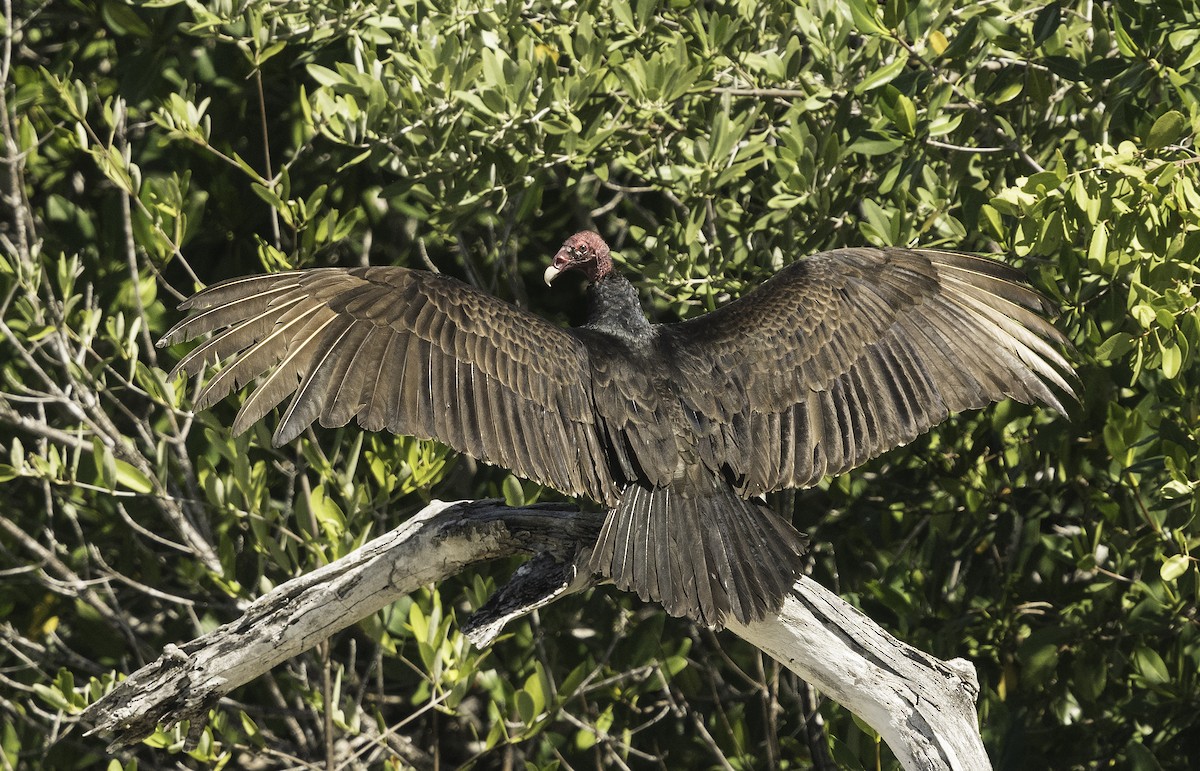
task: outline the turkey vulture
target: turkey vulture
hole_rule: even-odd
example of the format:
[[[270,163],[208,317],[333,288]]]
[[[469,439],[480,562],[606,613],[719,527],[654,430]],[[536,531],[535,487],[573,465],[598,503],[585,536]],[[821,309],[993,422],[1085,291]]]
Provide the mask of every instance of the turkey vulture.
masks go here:
[[[199,396],[195,409],[204,409],[257,377],[262,379],[236,415],[233,431],[241,433],[292,394],[273,437],[276,446],[290,441],[314,422],[339,427],[356,417],[362,427],[441,441],[455,449],[572,496],[587,496],[610,509],[587,568],[677,615],[719,628],[731,617],[745,624],[777,611],[796,576],[807,540],[760,501],[767,491],[810,486],[917,437],[950,414],[1008,398],[1065,411],[1059,397],[1074,398],[1075,375],[1060,350],[1070,345],[1041,315],[1051,307],[1014,269],[988,259],[954,252],[897,248],[848,248],[817,254],[790,265],[741,299],[687,322],[657,325],[646,320],[633,285],[614,270],[609,248],[595,232],[580,232],[567,240],[544,275],[548,284],[564,270],[581,270],[588,280],[589,320],[582,328],[562,328],[448,276],[396,267],[322,268],[232,279],[204,289],[179,306],[191,313],[164,336],[159,346],[216,332],[182,359],[173,370],[198,377],[210,361],[223,365]]]

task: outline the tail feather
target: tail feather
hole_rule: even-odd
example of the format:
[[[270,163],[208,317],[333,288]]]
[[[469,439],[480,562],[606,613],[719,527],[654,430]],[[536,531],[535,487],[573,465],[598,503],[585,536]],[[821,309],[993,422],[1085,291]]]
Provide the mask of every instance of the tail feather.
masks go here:
[[[643,600],[660,602],[670,615],[689,617],[705,625],[721,628],[729,617],[747,624],[777,611],[793,584],[808,540],[761,503],[744,500],[715,476],[692,474],[671,486],[651,489],[632,485],[607,517],[589,563],[589,569],[611,580],[619,588],[636,592]]]

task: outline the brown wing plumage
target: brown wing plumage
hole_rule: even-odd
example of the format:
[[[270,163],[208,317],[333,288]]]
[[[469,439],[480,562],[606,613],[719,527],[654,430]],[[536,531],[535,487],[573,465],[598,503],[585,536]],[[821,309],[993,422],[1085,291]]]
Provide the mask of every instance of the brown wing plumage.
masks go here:
[[[798,570],[805,539],[748,498],[767,491],[809,485],[913,439],[952,413],[1007,398],[1063,409],[1062,400],[1074,396],[1076,378],[1061,351],[1068,343],[1042,316],[1050,308],[1017,271],[990,260],[956,253],[899,249],[843,249],[800,260],[736,302],[692,321],[653,328],[641,314],[635,291],[621,278],[598,271],[592,284],[589,327],[567,331],[448,277],[398,268],[322,269],[237,279],[205,289],[180,306],[191,314],[163,337],[163,345],[213,333],[177,364],[176,371],[198,376],[210,362],[221,365],[196,402],[201,410],[253,380],[259,381],[233,423],[239,433],[290,397],[273,440],[282,445],[314,422],[337,427],[355,418],[365,428],[430,438],[564,492],[601,501],[611,509],[590,561],[591,570],[704,624],[721,625],[732,615],[745,623],[778,609]],[[553,265],[581,254],[565,246]]]
[[[358,269],[319,269],[235,279],[204,289],[179,307],[192,313],[166,334],[159,345],[184,341],[212,331],[214,335],[183,358],[173,371],[198,376],[210,362],[223,365],[199,396],[195,408],[203,410],[256,378],[259,385],[242,407],[232,428],[240,433],[292,396],[273,438],[276,446],[292,440],[316,419],[324,426],[341,426],[356,417],[362,427],[439,440],[457,450],[564,492],[614,504],[619,494],[598,438],[592,407],[587,350],[571,333],[449,277],[399,268],[375,267]]]
[[[1070,345],[1040,314],[1050,310],[1045,299],[1026,285],[1020,272],[988,259],[957,253],[925,250],[854,248],[822,253],[796,262],[741,299],[697,319],[662,328],[674,361],[682,401],[700,426],[701,451],[708,466],[731,470],[743,495],[815,484],[822,476],[840,473],[892,448],[907,443],[951,414],[1007,398],[1063,409],[1061,397],[1074,398],[1075,375],[1059,349]]]

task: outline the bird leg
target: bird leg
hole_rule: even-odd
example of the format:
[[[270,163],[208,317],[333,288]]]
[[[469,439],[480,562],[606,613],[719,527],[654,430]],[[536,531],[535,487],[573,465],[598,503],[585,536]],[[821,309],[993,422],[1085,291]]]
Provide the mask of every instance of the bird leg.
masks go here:
[[[482,648],[492,644],[507,624],[568,594],[585,590],[595,584],[595,577],[587,572],[580,572],[574,560],[558,561],[549,553],[541,552],[517,569],[507,583],[494,593],[492,597],[463,624],[462,631],[475,646]]]

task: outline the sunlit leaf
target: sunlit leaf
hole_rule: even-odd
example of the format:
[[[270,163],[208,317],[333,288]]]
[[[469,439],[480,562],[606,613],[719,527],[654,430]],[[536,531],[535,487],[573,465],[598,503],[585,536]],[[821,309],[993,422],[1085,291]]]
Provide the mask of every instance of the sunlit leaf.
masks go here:
[[[1150,150],[1158,149],[1174,143],[1179,140],[1190,124],[1186,117],[1177,110],[1170,110],[1162,115],[1155,121],[1148,134],[1145,141],[1146,148]]]
[[[1187,555],[1181,554],[1177,554],[1165,559],[1160,569],[1160,577],[1165,581],[1171,582],[1175,581],[1187,571],[1191,564],[1191,560]]]

